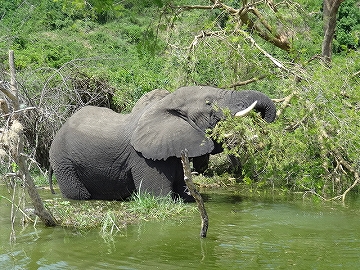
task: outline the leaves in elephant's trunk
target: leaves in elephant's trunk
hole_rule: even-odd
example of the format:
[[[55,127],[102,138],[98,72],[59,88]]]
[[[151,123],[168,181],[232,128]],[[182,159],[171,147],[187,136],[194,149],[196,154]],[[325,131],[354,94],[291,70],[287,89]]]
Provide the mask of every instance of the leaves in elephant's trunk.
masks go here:
[[[229,111],[224,110],[225,119],[217,124],[214,129],[208,131],[208,136],[222,145],[225,153],[239,157],[246,160],[248,156],[252,155],[262,150],[268,140],[266,136],[267,132],[267,125],[264,120],[259,117],[255,112],[251,112],[247,117],[241,118],[233,117]]]

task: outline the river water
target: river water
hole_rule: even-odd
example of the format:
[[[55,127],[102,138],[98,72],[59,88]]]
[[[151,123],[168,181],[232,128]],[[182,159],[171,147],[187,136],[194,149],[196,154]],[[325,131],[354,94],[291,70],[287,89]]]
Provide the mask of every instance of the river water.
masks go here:
[[[84,233],[64,228],[46,228],[38,224],[36,228],[29,226],[23,230],[17,230],[17,239],[15,244],[9,244],[10,226],[9,216],[10,206],[5,200],[0,200],[0,269],[358,269],[360,262],[360,199],[353,199],[344,206],[340,204],[305,202],[301,200],[254,200],[223,194],[209,194],[206,204],[210,222],[207,239],[199,239],[200,221],[198,212],[182,221],[144,221],[129,227],[107,239],[100,235],[99,230],[95,230]]]

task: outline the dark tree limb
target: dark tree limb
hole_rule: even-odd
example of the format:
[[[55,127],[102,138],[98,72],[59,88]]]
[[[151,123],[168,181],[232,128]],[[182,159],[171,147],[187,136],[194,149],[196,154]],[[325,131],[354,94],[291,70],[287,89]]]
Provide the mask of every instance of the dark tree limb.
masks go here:
[[[323,18],[324,36],[322,46],[322,56],[325,60],[327,62],[331,62],[332,52],[332,42],[334,37],[336,25],[337,12],[341,4],[344,0],[323,0]]]
[[[248,3],[248,1],[244,0],[242,8],[237,9],[225,4],[220,0],[211,0],[213,5],[204,6],[202,5],[196,5],[174,6],[171,8],[175,8],[180,11],[187,10],[197,9],[208,10],[218,9],[223,10],[235,18],[239,21],[239,28],[241,28],[241,25],[245,25],[247,29],[254,32],[266,41],[271,43],[279,48],[288,52],[291,50],[291,45],[286,34],[282,33],[277,33],[275,29],[269,24],[256,6],[264,3],[264,1],[252,2]],[[265,1],[272,11],[275,12],[278,10],[272,5],[271,6],[271,1]],[[260,22],[260,24],[250,18],[249,13],[253,14]]]
[[[190,166],[190,165],[187,148],[186,150],[181,151],[181,156],[184,172],[184,179],[188,189],[189,189],[190,193],[195,199],[196,200],[201,217],[201,226],[200,237],[205,238],[207,234],[208,226],[208,221],[209,223],[208,217],[203,200],[200,194],[197,190],[192,180],[192,176]]]

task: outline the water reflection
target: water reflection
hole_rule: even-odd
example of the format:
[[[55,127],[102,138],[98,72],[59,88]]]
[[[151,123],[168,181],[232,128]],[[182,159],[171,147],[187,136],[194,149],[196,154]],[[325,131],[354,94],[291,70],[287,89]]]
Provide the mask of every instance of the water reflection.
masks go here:
[[[360,232],[358,222],[360,199],[346,207],[326,204],[320,205],[298,201],[258,201],[246,200],[238,196],[209,194],[206,201],[210,222],[207,239],[199,239],[200,219],[196,213],[182,221],[144,222],[127,228],[112,237],[104,238],[100,236],[99,231],[93,231],[80,233],[71,229],[57,228],[44,228],[40,226],[36,229],[30,226],[23,231],[17,233],[17,242],[13,245],[9,245],[10,225],[8,219],[8,206],[4,200],[0,201],[0,269],[182,269],[289,269],[356,269],[360,263]]]

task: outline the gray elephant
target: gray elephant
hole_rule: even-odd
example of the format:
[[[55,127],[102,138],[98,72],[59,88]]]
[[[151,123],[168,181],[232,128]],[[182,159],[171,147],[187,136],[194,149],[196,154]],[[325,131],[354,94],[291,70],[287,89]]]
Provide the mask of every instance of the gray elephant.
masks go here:
[[[63,196],[70,199],[82,200],[86,199],[121,200],[128,198],[135,192],[150,192],[157,196],[165,195],[170,193],[175,197],[179,197],[187,201],[192,201],[192,197],[186,191],[182,166],[180,155],[182,150],[188,149],[189,157],[202,161],[210,154],[216,154],[222,150],[220,146],[205,135],[207,129],[214,128],[217,123],[223,119],[222,108],[227,108],[235,115],[242,114],[242,110],[249,111],[252,104],[256,111],[260,112],[263,119],[268,122],[274,121],[276,113],[275,104],[265,95],[256,91],[230,91],[207,86],[181,87],[172,93],[162,90],[155,90],[142,97],[129,114],[120,114],[106,108],[88,106],[84,107],[71,116],[57,133],[52,143],[49,154],[50,158],[50,163],[53,169]]]

